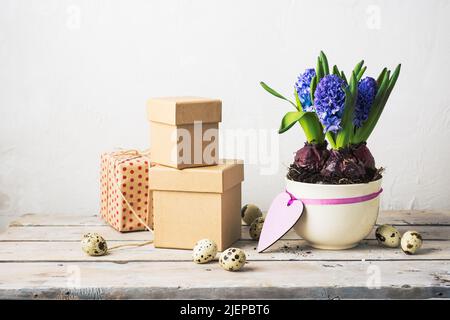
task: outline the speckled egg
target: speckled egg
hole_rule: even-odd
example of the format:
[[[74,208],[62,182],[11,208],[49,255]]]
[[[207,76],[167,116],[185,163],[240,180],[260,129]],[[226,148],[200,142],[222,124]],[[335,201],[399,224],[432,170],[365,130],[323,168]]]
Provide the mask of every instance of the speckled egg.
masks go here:
[[[251,223],[249,230],[250,237],[254,240],[258,240],[260,236],[263,226],[265,219],[264,217],[260,217],[256,219]]]
[[[246,255],[244,251],[238,248],[227,248],[220,256],[219,263],[222,268],[228,271],[237,271],[241,269],[245,264],[246,260]]]
[[[394,227],[390,225],[385,224],[380,226],[376,229],[375,235],[378,242],[381,245],[392,248],[396,248],[399,246],[400,242],[401,236],[398,230]]]
[[[261,211],[256,205],[252,204],[247,204],[242,207],[241,211],[241,215],[242,219],[247,225],[251,225],[252,222],[257,219],[257,218],[262,216],[262,212]]]
[[[214,259],[217,253],[217,246],[215,242],[211,240],[207,239],[202,239],[196,243],[193,249],[193,262],[201,264],[206,263]]]
[[[401,247],[403,251],[407,254],[415,254],[417,250],[421,248],[423,242],[422,237],[417,231],[408,231],[403,234],[403,235],[401,239]]]
[[[108,250],[107,244],[105,239],[100,235],[96,233],[88,233],[83,236],[83,237],[81,241],[82,250],[86,253],[91,256],[101,256],[106,254]]]

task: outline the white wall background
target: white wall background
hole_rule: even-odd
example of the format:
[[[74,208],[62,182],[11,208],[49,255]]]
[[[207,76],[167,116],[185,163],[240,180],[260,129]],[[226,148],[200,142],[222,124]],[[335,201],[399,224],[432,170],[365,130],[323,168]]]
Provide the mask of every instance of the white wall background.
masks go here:
[[[285,94],[291,94],[297,73],[315,64],[315,59],[321,48],[327,53],[329,60],[348,72],[361,57],[369,67],[368,74],[376,76],[384,65],[393,68],[402,61],[402,73],[379,125],[369,142],[378,164],[387,168],[384,184],[383,207],[397,209],[450,209],[450,100],[449,85],[450,63],[450,2],[445,0],[401,1],[359,1],[353,0],[329,1],[240,1],[236,0],[218,1],[166,1],[46,0],[34,1],[2,0],[0,4],[0,211],[2,215],[27,213],[92,214],[98,210],[98,177],[100,152],[118,147],[147,148],[149,144],[148,127],[145,117],[145,101],[152,96],[177,95],[196,95],[221,98],[223,102],[223,130],[240,129],[276,130],[289,105],[266,94],[257,84],[262,79]],[[282,189],[285,166],[291,162],[293,152],[303,145],[304,136],[296,126],[279,138],[279,149],[272,150],[279,162],[276,173],[270,176],[262,175],[257,164],[247,165],[243,194],[244,202],[254,202],[266,210],[273,196]]]

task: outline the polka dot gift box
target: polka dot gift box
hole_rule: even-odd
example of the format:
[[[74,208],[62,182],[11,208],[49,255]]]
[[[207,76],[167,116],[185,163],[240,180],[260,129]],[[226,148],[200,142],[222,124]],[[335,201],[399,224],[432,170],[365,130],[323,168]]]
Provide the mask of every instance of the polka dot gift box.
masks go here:
[[[123,232],[137,231],[146,229],[145,223],[153,229],[152,200],[152,195],[149,189],[149,175],[150,161],[148,157],[135,150],[129,150],[101,154],[101,214],[102,218],[118,231]]]

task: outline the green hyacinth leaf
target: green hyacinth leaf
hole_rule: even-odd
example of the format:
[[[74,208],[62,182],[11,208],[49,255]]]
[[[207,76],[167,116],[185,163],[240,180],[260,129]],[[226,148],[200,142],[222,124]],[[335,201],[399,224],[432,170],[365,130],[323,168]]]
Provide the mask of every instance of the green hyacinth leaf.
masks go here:
[[[389,84],[390,70],[387,70],[384,75],[384,77],[379,88],[375,97],[371,111],[373,110],[375,113],[379,104],[383,98],[386,93],[387,89]],[[370,115],[369,113],[369,117],[370,119]]]
[[[321,125],[315,113],[311,112],[294,111],[286,113],[282,120],[279,131],[280,134],[285,132],[295,125],[298,121],[305,134],[306,138],[309,143],[323,143],[324,139],[324,136]]]
[[[310,92],[311,100],[314,104],[314,96],[315,92],[318,82],[317,75],[313,77],[311,81],[310,88]]]
[[[323,143],[325,139],[324,133],[323,132],[323,128],[315,112],[305,112],[303,117],[299,121],[302,128],[309,143]]]
[[[329,75],[329,66],[327,58],[324,52],[322,50],[320,53],[320,57],[324,74],[325,75]]]
[[[304,110],[303,109],[301,102],[299,98],[298,93],[295,89],[294,92],[294,94],[297,106],[297,109],[300,111]]]
[[[379,120],[391,93],[399,76],[401,68],[401,64],[399,64],[394,71],[391,78],[390,75],[390,71],[387,72],[388,77],[388,85],[377,106],[376,113],[370,125],[365,133],[365,134],[363,138],[365,142],[367,140],[374,129]]]
[[[333,69],[333,74],[337,76],[341,77],[341,74],[337,66],[335,65],[334,64],[332,71]]]
[[[341,78],[346,82],[344,83],[348,84],[348,82],[346,77],[344,71],[341,71]]]
[[[386,71],[385,75],[379,90],[381,91],[380,95],[377,94],[372,109],[374,109],[374,112],[369,114],[369,118],[362,128],[361,132],[358,137],[361,142],[367,140],[373,131],[383,111],[387,101],[395,85],[400,73],[401,68],[401,64],[399,64],[394,71],[392,77],[390,77],[390,71]]]
[[[349,86],[345,88],[345,99],[344,110],[343,115],[341,121],[341,130],[337,133],[336,142],[336,147],[339,148],[347,147],[351,140],[354,133],[354,129],[353,120],[357,94],[358,94],[357,77],[356,73],[353,71]]]
[[[387,98],[393,89],[399,76],[401,69],[401,64],[399,64],[394,71],[394,72],[390,80],[388,90],[388,94]]]
[[[361,67],[361,69],[357,75],[357,81],[359,82],[361,79],[363,75],[367,68],[365,65],[362,69]]]
[[[364,60],[361,60],[360,62],[356,64],[355,69],[354,67],[353,72],[357,75],[358,75],[360,71],[363,66],[364,62]]]
[[[353,143],[358,143],[366,141],[367,133],[374,124],[374,122],[377,117],[381,102],[386,93],[388,87],[390,71],[387,69],[385,73],[384,71],[384,76],[378,89],[370,111],[368,118],[361,127],[356,130],[356,133],[353,139]]]
[[[304,132],[308,142],[311,143],[323,143],[325,138],[322,129],[320,122],[317,116],[314,112],[303,112],[301,103],[298,96],[298,94],[295,90],[294,95],[298,104],[299,111],[290,112],[286,113],[282,120],[279,131],[280,134],[285,132],[291,128],[298,121]]]
[[[336,137],[334,133],[330,131],[329,130],[326,134],[326,137],[328,141],[329,142],[332,149],[336,149]]]
[[[305,115],[305,113],[301,111],[295,111],[291,112],[287,112],[282,119],[280,127],[278,132],[281,134],[287,131]]]
[[[263,82],[260,82],[261,87],[271,94],[276,97],[284,100],[290,102],[297,110],[298,108],[295,103],[294,103],[280,94],[276,91]]]
[[[377,79],[377,87],[379,88],[384,78],[385,73],[386,75],[387,70],[386,66],[385,69],[384,67]]]
[[[323,78],[324,76],[324,72],[321,61],[320,57],[317,58],[316,75],[319,80]]]

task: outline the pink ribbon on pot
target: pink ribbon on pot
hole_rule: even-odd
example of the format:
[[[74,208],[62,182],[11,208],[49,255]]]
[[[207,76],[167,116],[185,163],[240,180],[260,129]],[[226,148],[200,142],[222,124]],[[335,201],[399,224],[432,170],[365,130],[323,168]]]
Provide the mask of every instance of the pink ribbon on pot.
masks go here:
[[[333,205],[350,204],[363,202],[371,200],[375,198],[382,193],[383,189],[382,188],[378,191],[367,195],[361,196],[351,197],[345,198],[323,199],[307,199],[303,198],[299,199],[292,194],[286,190],[286,193],[292,198],[288,201],[287,206],[290,206],[294,201],[299,200],[306,205]]]

